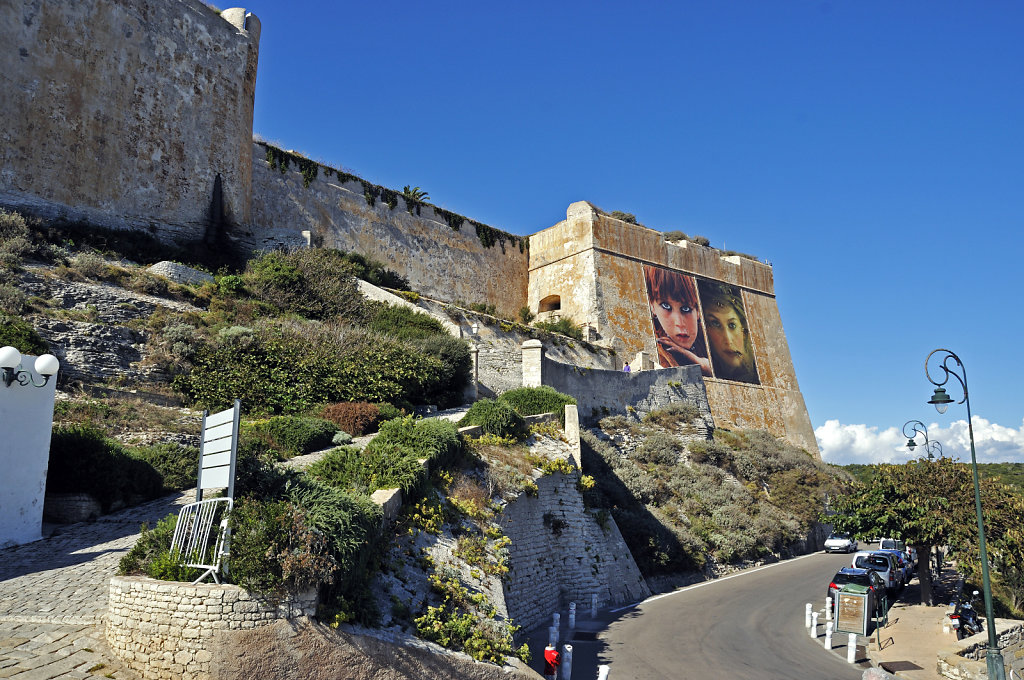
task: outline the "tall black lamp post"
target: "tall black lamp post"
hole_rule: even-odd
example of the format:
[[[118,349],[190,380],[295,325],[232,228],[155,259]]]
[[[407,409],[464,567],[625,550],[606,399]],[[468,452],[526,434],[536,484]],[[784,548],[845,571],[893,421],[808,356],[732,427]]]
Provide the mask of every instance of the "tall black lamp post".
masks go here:
[[[940,442],[929,439],[926,427],[921,421],[911,420],[904,424],[902,431],[904,436],[908,438],[906,446],[912,454],[918,445],[915,440],[917,434],[923,434],[924,438],[924,442],[923,446],[929,461],[935,458],[934,454],[937,450],[939,458],[943,458],[943,450]],[[911,426],[911,432],[908,433],[907,427]]]
[[[975,502],[979,534],[979,543],[988,634],[988,646],[986,660],[989,680],[1005,680],[1005,669],[1002,655],[999,649],[994,620],[989,571],[980,492],[978,471],[965,367],[958,356],[950,350],[941,348],[932,351],[926,358],[925,366],[927,379],[936,386],[932,397],[927,403],[934,405],[940,414],[944,413],[953,400],[942,386],[953,376],[960,384],[963,391],[963,399],[956,403],[966,403],[970,443]],[[932,356],[939,352],[941,360],[939,366],[943,373],[940,380],[934,379],[929,373],[928,364]],[[950,361],[956,362],[954,366],[950,367]]]

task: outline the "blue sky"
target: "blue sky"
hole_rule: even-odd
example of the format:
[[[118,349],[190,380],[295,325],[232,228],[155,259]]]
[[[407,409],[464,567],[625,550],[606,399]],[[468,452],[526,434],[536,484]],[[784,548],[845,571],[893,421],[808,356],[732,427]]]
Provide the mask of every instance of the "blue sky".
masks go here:
[[[797,375],[825,460],[844,463],[906,460],[898,430],[907,419],[922,419],[948,452],[967,460],[965,408],[955,405],[942,417],[924,403],[932,392],[922,367],[930,349],[948,347],[966,364],[980,461],[1024,461],[1024,409],[1016,391],[1024,382],[1020,344],[1024,181],[1024,4],[1002,0],[979,3],[919,1],[526,2],[509,3],[421,2],[352,3],[252,0],[262,25],[254,130],[268,140],[389,187],[421,186],[435,204],[514,233],[530,234],[562,220],[569,203],[586,199],[605,209],[632,212],[648,227],[707,236],[715,246],[756,255],[773,263],[778,301]]]

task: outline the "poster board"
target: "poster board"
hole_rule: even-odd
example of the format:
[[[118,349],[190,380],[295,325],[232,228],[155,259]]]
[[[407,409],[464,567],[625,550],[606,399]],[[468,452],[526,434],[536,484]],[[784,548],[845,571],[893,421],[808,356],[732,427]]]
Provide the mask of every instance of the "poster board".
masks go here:
[[[868,630],[869,610],[867,593],[857,593],[840,591],[837,596],[835,618],[835,632],[855,633],[866,637]]]

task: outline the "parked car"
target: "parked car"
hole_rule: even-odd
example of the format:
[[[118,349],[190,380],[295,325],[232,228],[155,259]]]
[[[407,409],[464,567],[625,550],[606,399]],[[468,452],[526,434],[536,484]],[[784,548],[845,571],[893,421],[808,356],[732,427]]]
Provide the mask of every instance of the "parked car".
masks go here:
[[[835,606],[839,592],[848,585],[855,585],[862,586],[868,589],[870,593],[868,606],[870,611],[874,612],[876,616],[880,616],[885,602],[886,587],[878,573],[871,569],[864,569],[845,567],[840,570],[833,576],[827,591],[827,596],[833,598],[833,606]]]
[[[875,552],[883,552],[891,554],[896,557],[900,571],[900,580],[903,585],[907,585],[913,576],[913,570],[911,566],[908,554],[902,550],[890,549],[882,549]]]
[[[847,533],[832,533],[826,540],[824,544],[824,549],[825,553],[844,552],[848,553],[857,551],[858,546],[856,541]]]
[[[904,552],[907,556],[912,570],[916,568],[917,564],[917,553],[916,549],[906,544],[903,540],[891,538],[884,538],[879,540],[879,549],[884,550],[895,549]]]
[[[856,568],[871,569],[877,572],[882,579],[888,591],[896,591],[903,585],[900,570],[895,556],[889,553],[877,551],[860,551],[853,556],[851,566]]]

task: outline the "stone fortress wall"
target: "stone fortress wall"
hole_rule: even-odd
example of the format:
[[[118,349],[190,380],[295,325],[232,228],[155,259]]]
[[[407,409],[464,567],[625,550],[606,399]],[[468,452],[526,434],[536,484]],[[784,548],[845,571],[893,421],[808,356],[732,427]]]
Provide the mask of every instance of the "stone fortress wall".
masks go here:
[[[0,205],[47,217],[80,220],[102,226],[147,230],[170,241],[220,243],[225,236],[243,249],[321,245],[351,250],[378,259],[408,279],[414,289],[441,301],[492,304],[504,315],[515,315],[522,306],[543,313],[553,294],[560,297],[559,313],[587,326],[597,343],[617,353],[582,365],[610,370],[638,351],[657,356],[640,264],[660,266],[741,287],[752,324],[750,329],[760,377],[757,385],[706,377],[707,399],[720,426],[762,428],[816,453],[816,441],[796,379],[774,296],[771,266],[689,243],[667,244],[660,232],[615,220],[584,202],[570,204],[565,221],[524,239],[423,203],[409,202],[396,192],[251,139],[260,28],[259,18],[238,7],[217,14],[199,0],[88,0],[54,3],[18,0],[0,5],[0,44],[12,46],[0,55]],[[516,347],[481,346],[481,361],[496,393],[517,385]]]
[[[398,202],[392,208],[383,197],[374,198],[372,206],[366,198],[364,182],[317,163],[316,176],[307,184],[300,169],[291,162],[282,173],[279,165],[272,166],[266,144],[252,144],[253,189],[252,222],[243,238],[254,251],[285,245],[319,245],[357,252],[380,261],[409,280],[413,289],[427,296],[448,301],[493,303],[499,311],[513,316],[527,301],[527,266],[526,237],[516,237],[482,225],[496,240],[486,246],[470,220],[463,220],[456,230],[431,205],[410,203],[398,193],[393,199]]]
[[[78,2],[13,1],[0,3],[0,157],[0,203],[42,216],[120,228],[147,228],[164,237],[197,240],[205,237],[216,178],[220,175],[225,213],[238,222],[248,222],[251,186],[251,137],[260,27],[259,19],[241,9],[226,10],[219,16],[200,0],[83,0]]]
[[[530,259],[530,309],[539,310],[557,298],[558,313],[590,326],[597,333],[600,343],[614,348],[628,357],[642,351],[656,358],[658,354],[643,268],[650,265],[736,286],[742,293],[759,379],[755,384],[704,376],[704,381],[712,414],[718,426],[764,429],[816,454],[818,450],[812,427],[797,381],[774,294],[773,275],[770,265],[739,256],[725,256],[719,251],[689,242],[667,243],[662,232],[627,223],[598,212],[587,201],[570,204],[565,221],[531,236]]]

